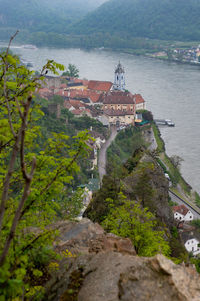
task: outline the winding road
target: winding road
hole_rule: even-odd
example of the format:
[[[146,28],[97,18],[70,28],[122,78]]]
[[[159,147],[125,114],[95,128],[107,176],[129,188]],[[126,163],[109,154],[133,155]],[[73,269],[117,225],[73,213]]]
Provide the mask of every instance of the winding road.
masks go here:
[[[100,181],[102,183],[103,176],[106,174],[106,152],[108,148],[112,142],[115,138],[117,134],[117,130],[116,126],[111,126],[111,133],[109,138],[106,142],[102,147],[99,152],[99,159],[98,166]]]

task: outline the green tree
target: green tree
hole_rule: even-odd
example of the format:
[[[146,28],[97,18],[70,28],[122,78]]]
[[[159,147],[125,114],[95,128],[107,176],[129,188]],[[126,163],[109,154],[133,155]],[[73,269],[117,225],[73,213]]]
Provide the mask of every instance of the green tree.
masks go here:
[[[123,198],[124,200],[124,204],[116,208],[113,208],[110,213],[107,217],[102,224],[106,230],[123,237],[127,237],[131,239],[138,255],[143,256],[152,256],[159,252],[165,254],[163,255],[169,256],[170,252],[170,248],[168,244],[164,238],[164,232],[162,231],[155,230],[157,223],[154,215],[146,208],[142,209],[141,205]]]
[[[61,74],[63,75],[61,76],[65,76],[78,78],[79,76],[79,69],[73,64],[69,64],[67,70]]]
[[[41,82],[49,71],[57,75],[57,69],[64,70],[64,66],[58,64],[51,60],[43,67],[39,76],[35,76],[33,72],[21,65],[19,59],[8,52],[13,36],[6,51],[0,54],[0,174],[0,289],[0,300],[8,300],[24,296],[35,290],[31,278],[42,277],[43,271],[37,260],[44,248],[51,258],[52,253],[51,246],[54,233],[45,227],[58,218],[57,213],[60,207],[59,200],[68,193],[67,186],[69,186],[73,178],[73,174],[79,170],[77,163],[78,158],[87,154],[89,148],[85,143],[89,137],[87,132],[79,132],[73,139],[73,143],[68,146],[69,136],[62,133],[51,133],[50,138],[41,137],[41,131],[37,121],[44,115],[34,98],[35,89],[40,87]],[[38,144],[38,137],[43,140],[42,149]]]

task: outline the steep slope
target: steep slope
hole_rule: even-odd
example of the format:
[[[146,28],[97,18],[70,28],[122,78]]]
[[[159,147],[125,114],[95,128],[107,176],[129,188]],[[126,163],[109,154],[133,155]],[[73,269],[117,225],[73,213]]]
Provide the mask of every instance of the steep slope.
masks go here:
[[[155,0],[110,0],[95,11],[88,15],[73,28],[73,31],[78,34],[88,34],[96,32],[103,32],[116,33],[129,36],[159,39],[194,40],[200,39],[200,0],[161,0],[163,1]]]
[[[41,0],[28,0],[30,1],[22,0],[11,0],[3,1],[5,0],[0,0],[0,27],[12,27],[22,29],[26,29],[34,31],[61,32],[59,33],[65,32],[65,28],[71,23],[79,19],[92,10],[96,8],[106,0],[99,0],[95,1],[87,0],[59,0],[55,1]]]

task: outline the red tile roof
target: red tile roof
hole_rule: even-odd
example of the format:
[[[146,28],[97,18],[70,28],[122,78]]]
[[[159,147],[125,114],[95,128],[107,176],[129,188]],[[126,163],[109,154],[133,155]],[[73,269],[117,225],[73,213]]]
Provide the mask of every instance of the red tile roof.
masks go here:
[[[77,110],[72,110],[71,113],[73,113],[75,115],[80,115],[84,112],[82,110],[76,109]]]
[[[68,109],[72,108],[72,106],[69,101],[65,100],[63,106]]]
[[[188,212],[190,210],[184,205],[181,205],[177,206],[173,206],[173,212],[177,212],[185,216]]]
[[[89,115],[92,115],[90,110],[88,109],[74,109],[76,110],[72,110],[71,113],[73,113],[75,115],[84,115],[82,114],[86,113],[84,114],[89,113]]]
[[[112,82],[104,81],[100,81],[90,80],[88,85],[88,89],[93,90],[104,92],[109,92],[113,84]]]
[[[51,89],[46,88],[42,88],[38,90],[38,94],[41,96],[47,96],[45,97],[52,96],[53,96],[53,91],[49,90]]]
[[[77,78],[73,78],[73,82],[76,83],[80,83],[81,82],[84,86],[88,86],[89,81],[87,80]]]
[[[103,103],[106,104],[135,104],[134,97],[131,93],[121,92],[113,92],[106,94],[104,97]]]
[[[85,105],[81,102],[78,100],[76,100],[70,99],[69,102],[71,105],[77,109],[83,108],[84,107],[85,109]]]
[[[63,83],[64,84],[61,84],[59,88],[67,88],[67,84]]]
[[[136,105],[137,104],[142,103],[146,102],[145,101],[141,95],[140,94],[135,94],[134,96]]]
[[[50,89],[46,88],[42,88],[37,91],[40,93],[51,93]]]
[[[88,90],[84,90],[74,89],[70,91],[65,91],[68,93],[66,93],[68,97],[73,98],[80,99],[84,98],[88,98],[94,103],[98,102],[101,96],[101,93],[97,93],[96,91]]]

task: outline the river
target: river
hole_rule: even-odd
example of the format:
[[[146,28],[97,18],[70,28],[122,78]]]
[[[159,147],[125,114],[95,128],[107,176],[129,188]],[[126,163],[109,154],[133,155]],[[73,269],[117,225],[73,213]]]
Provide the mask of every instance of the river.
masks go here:
[[[200,162],[199,158],[200,152],[200,80],[200,68],[196,66],[184,65],[174,63],[170,63],[158,60],[120,53],[98,50],[86,51],[78,49],[55,49],[51,48],[27,49],[14,47],[12,50],[23,57],[26,61],[32,61],[34,70],[39,70],[47,59],[53,59],[66,66],[70,63],[75,64],[79,69],[81,78],[114,81],[114,69],[119,60],[125,68],[126,76],[126,88],[133,93],[141,93],[146,101],[147,109],[151,110],[155,118],[162,119],[171,119],[177,125],[173,128],[165,127],[160,128],[162,136],[166,145],[166,151],[169,156],[178,155],[184,159],[181,168],[181,172],[188,183],[196,190],[200,193]]]

